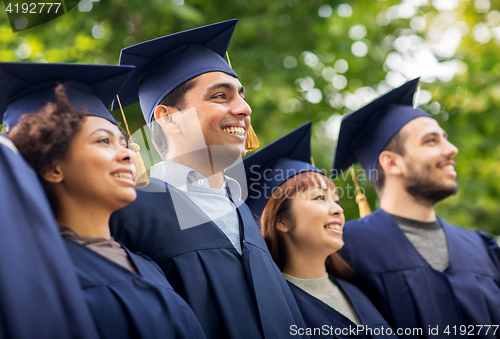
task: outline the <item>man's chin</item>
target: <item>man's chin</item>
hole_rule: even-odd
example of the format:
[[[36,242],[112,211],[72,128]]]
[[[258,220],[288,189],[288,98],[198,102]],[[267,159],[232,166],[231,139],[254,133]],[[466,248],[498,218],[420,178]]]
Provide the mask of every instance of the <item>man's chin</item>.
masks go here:
[[[449,195],[455,195],[458,191],[459,186],[455,179],[455,178],[451,179],[447,179],[445,184],[443,184],[442,189],[450,192]]]
[[[244,148],[242,149],[240,149],[240,157],[243,158],[246,156],[247,152],[248,151]]]
[[[450,193],[451,191],[450,195],[454,195],[457,194],[459,187],[458,183],[457,182],[453,182],[455,183],[450,187]]]
[[[246,152],[239,147],[234,146],[230,145],[210,145],[209,150],[212,161],[215,166],[216,163],[218,168],[226,168],[242,158]]]
[[[411,195],[418,201],[420,201],[424,203],[433,205],[442,200],[454,195],[458,192],[458,185],[455,181],[453,184],[447,185],[434,185],[427,183],[422,183],[410,185],[406,186],[406,191]]]

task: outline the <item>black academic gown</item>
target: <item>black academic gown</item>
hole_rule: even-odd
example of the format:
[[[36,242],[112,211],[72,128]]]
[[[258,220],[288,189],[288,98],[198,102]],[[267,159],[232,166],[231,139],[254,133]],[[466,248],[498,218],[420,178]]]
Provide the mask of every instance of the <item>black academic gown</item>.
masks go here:
[[[475,334],[474,338],[500,338],[500,328],[493,334],[493,327],[486,334],[486,328],[479,325],[500,325],[500,249],[492,238],[481,232],[473,232],[447,223],[439,219],[444,228],[449,248],[449,266],[442,272],[434,270],[418,252],[400,229],[390,215],[380,209],[366,217],[346,223],[344,230],[345,247],[340,252],[353,266],[356,271],[354,282],[370,299],[393,328],[411,329],[423,328],[423,338],[448,338],[461,337],[460,325],[470,325],[466,332]],[[417,338],[421,336],[409,335],[403,338]]]
[[[112,234],[129,248],[146,254],[159,264],[176,291],[183,296],[194,311],[208,339],[236,338],[247,338],[251,339],[264,338],[270,339],[291,338],[290,327],[295,324],[300,327],[304,325],[300,312],[287,284],[279,270],[274,263],[252,215],[246,204],[239,205],[238,211],[243,225],[242,257],[237,251],[222,231],[211,220],[201,225],[181,230],[174,208],[171,195],[175,195],[177,200],[183,202],[184,212],[189,216],[205,216],[203,212],[180,191],[160,180],[151,179],[151,184],[139,191],[135,201],[112,215],[110,223]]]
[[[64,239],[73,262],[83,290],[85,298],[90,308],[101,339],[130,339],[134,338],[151,339],[169,338],[184,339],[201,339],[205,338],[202,330],[193,312],[186,303],[172,288],[157,265],[149,259],[132,253],[126,250],[138,273],[134,273],[88,248],[68,239]]]
[[[301,312],[307,327],[317,333],[311,335],[311,339],[344,338],[361,338],[365,339],[374,338],[380,339],[385,338],[397,338],[392,329],[366,296],[354,285],[344,280],[330,277],[330,279],[335,280],[350,300],[362,324],[357,325],[333,308],[308,293],[302,289],[289,282],[290,287]]]
[[[99,337],[81,291],[68,254],[61,239],[48,201],[35,173],[19,154],[6,147],[0,139],[0,338],[11,339],[59,339],[75,338],[88,339]]]
[[[347,281],[330,277],[331,280],[336,281],[351,302],[360,320],[360,325],[357,325],[333,308],[293,284],[289,282],[289,285],[300,309],[307,327],[313,331],[318,328],[317,335],[311,335],[311,339],[336,338],[340,339],[347,338],[375,338],[379,339],[386,338],[397,338],[392,329],[366,296],[355,286]]]

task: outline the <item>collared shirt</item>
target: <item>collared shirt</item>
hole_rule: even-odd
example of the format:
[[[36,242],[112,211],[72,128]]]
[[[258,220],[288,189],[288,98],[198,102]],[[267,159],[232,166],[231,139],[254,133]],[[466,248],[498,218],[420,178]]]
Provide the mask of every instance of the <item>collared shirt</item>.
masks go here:
[[[163,161],[151,167],[150,176],[166,182],[172,186],[184,192],[188,191],[188,186],[190,185],[194,187],[203,187],[210,188],[209,183],[205,176],[186,166],[173,162]],[[241,188],[239,182],[227,176],[224,176],[224,180],[220,189],[226,189],[227,186],[233,199],[241,199]]]
[[[221,230],[240,254],[242,253],[240,241],[239,220],[236,207],[228,195],[228,190],[233,200],[241,200],[241,187],[237,181],[229,177],[225,176],[222,185],[219,189],[211,188],[206,177],[194,170],[188,167],[174,162],[162,161],[151,168],[151,177],[164,181],[181,191],[207,215]]]

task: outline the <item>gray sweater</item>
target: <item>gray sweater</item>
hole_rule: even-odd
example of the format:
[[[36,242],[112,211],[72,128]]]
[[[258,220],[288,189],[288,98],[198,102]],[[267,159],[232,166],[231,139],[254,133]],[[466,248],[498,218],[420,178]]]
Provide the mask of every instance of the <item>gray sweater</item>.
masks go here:
[[[444,271],[447,267],[449,263],[449,251],[445,233],[443,227],[437,220],[433,222],[422,222],[411,219],[404,218],[396,215],[391,215],[391,216],[415,248],[420,254],[429,264],[433,268],[438,271]]]
[[[358,325],[360,324],[360,320],[351,302],[345,294],[336,283],[329,279],[328,275],[315,279],[303,279],[294,277],[283,273],[284,278],[309,294],[325,303],[349,319],[354,323]]]

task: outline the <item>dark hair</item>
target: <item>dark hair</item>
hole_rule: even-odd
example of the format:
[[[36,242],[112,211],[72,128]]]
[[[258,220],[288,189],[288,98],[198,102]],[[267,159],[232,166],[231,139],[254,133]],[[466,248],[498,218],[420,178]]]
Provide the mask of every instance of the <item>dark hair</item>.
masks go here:
[[[180,111],[181,110],[185,109],[185,95],[187,91],[194,87],[196,78],[193,78],[186,81],[178,86],[165,97],[159,104],[169,107],[174,107]],[[152,141],[154,145],[161,157],[165,160],[164,156],[165,157],[167,149],[167,141],[163,133],[162,127],[156,120],[154,114],[151,122],[151,135]]]
[[[39,112],[32,114],[25,114],[21,116],[20,122],[11,129],[8,136],[28,163],[36,172],[39,176],[49,171],[52,167],[55,161],[65,156],[68,150],[71,140],[76,133],[80,130],[86,115],[84,111],[78,110],[69,105],[64,86],[60,84],[54,89],[56,102],[49,102]]]
[[[291,213],[292,197],[295,193],[305,190],[318,184],[319,182],[324,181],[329,189],[336,189],[335,185],[325,176],[317,172],[302,172],[289,179],[279,186],[271,195],[266,205],[261,218],[261,232],[266,242],[272,257],[279,269],[283,270],[287,255],[285,246],[282,237],[276,227],[278,222],[283,219],[293,220]],[[337,253],[333,253],[327,258],[325,263],[328,273],[340,278],[346,278],[352,275],[353,271],[347,262]]]
[[[401,133],[401,129],[397,132],[396,132],[386,145],[382,151],[390,151],[398,154],[402,156],[404,155],[404,143],[406,139],[406,134]],[[376,174],[374,184],[374,186],[378,194],[380,195],[384,186],[385,182],[385,174],[383,169],[379,161],[377,159]]]

